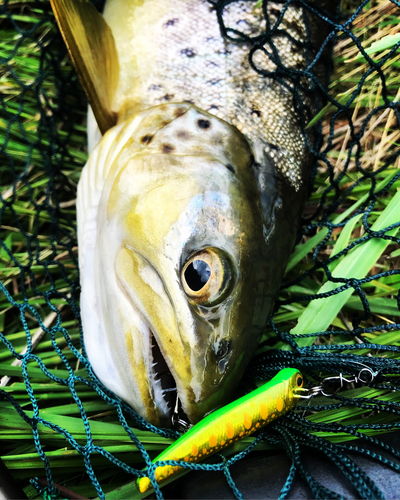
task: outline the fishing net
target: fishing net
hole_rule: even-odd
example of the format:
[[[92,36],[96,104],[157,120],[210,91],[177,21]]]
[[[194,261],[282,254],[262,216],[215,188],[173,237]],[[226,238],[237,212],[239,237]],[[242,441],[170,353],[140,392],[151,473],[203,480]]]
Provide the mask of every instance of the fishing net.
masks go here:
[[[369,455],[397,471],[400,451],[379,443],[375,435],[400,427],[399,256],[397,232],[400,211],[399,108],[399,1],[343,2],[340,15],[328,15],[306,1],[275,1],[283,10],[273,19],[268,19],[263,36],[253,37],[224,25],[224,1],[216,1],[210,15],[218,15],[223,34],[238,43],[248,42],[250,60],[261,46],[277,67],[269,73],[253,64],[253,69],[290,87],[300,111],[301,85],[322,91],[326,105],[312,120],[302,124],[305,136],[312,126],[321,139],[308,146],[316,157],[312,192],[304,210],[302,230],[290,260],[275,310],[238,394],[255,387],[256,381],[267,379],[284,367],[299,367],[310,387],[317,386],[326,378],[342,375],[352,382],[335,379],[325,393],[339,392],[329,399],[320,395],[238,446],[234,455],[215,457],[212,464],[185,464],[186,468],[223,471],[236,497],[242,498],[229,467],[255,449],[284,448],[293,464],[280,496],[286,497],[296,473],[306,480],[314,497],[338,497],[312,477],[312,470],[306,470],[302,461],[305,450],[319,450],[332,460],[363,498],[382,498],[380,490],[346,454],[349,450]],[[75,212],[76,185],[87,156],[85,128],[86,102],[58,31],[47,0],[4,0],[0,7],[1,163],[0,332],[0,456],[25,489],[27,497],[64,498],[66,488],[89,497],[134,498],[133,489],[114,491],[130,480],[178,435],[176,431],[154,428],[98,382],[87,360],[81,332]],[[303,6],[306,12],[315,12],[329,27],[328,45],[334,43],[334,71],[330,86],[322,89],[311,60],[307,70],[295,73],[286,68],[273,49],[276,38],[285,35],[279,26],[290,2]],[[372,454],[364,440],[379,448]]]

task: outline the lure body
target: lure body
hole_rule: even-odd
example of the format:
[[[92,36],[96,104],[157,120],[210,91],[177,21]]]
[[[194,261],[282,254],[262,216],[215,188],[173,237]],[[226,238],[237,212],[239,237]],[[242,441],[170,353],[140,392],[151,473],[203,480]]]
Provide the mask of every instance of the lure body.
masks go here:
[[[295,406],[298,396],[295,392],[303,385],[303,378],[297,369],[285,368],[270,381],[251,393],[212,413],[197,424],[170,446],[153,461],[178,460],[197,463],[226,447],[247,436],[283,415]],[[184,468],[177,466],[168,465],[156,468],[155,475],[158,482],[162,482],[174,474],[181,472]],[[144,493],[152,487],[149,477],[141,477],[137,482],[140,492]]]
[[[51,0],[65,39],[76,36],[69,48],[75,60],[90,97],[93,88],[99,89],[91,103],[103,136],[91,154],[78,186],[77,207],[82,320],[86,351],[97,378],[154,425],[170,425],[172,410],[178,398],[189,421],[195,423],[216,407],[229,401],[258,343],[272,308],[297,231],[301,209],[307,193],[311,159],[290,90],[283,84],[255,73],[248,62],[249,46],[222,38],[215,8],[206,0],[108,0],[102,20],[88,0]],[[315,14],[292,2],[286,9],[274,41],[281,61],[293,71],[306,69],[324,38]],[[254,7],[256,2],[238,1],[225,5],[225,24],[255,37],[265,29],[262,9]],[[276,64],[260,49],[253,59],[266,72],[275,70]],[[283,4],[268,1],[266,6],[271,23],[279,20]],[[308,110],[302,120],[306,123],[316,112],[308,96],[303,99]],[[96,124],[89,120],[89,142],[95,142]],[[312,3],[321,8],[335,6],[331,0],[320,0]],[[108,85],[109,92],[102,91],[109,75],[119,74]],[[319,61],[316,70],[323,80],[326,71]],[[109,110],[103,123],[100,102]],[[96,81],[96,69],[104,71]],[[105,132],[115,118],[118,123]]]

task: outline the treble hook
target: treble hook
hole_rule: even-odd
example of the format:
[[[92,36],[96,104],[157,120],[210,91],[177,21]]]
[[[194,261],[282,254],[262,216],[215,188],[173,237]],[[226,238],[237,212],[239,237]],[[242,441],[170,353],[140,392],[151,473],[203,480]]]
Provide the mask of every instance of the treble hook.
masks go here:
[[[174,411],[172,414],[171,420],[172,422],[172,426],[182,432],[186,432],[193,426],[187,422],[186,421],[181,419],[179,415],[179,404],[180,402],[177,394],[176,401]]]

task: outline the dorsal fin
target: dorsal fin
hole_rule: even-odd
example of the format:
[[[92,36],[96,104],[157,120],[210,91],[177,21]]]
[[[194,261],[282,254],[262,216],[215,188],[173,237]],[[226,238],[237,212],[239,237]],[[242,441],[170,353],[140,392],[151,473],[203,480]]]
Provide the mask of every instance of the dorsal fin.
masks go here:
[[[116,114],[112,108],[112,102],[119,80],[119,67],[118,56],[112,31],[102,16],[96,9],[89,0],[50,0],[54,14],[76,70],[87,96],[100,130],[103,134],[110,128],[116,124]]]

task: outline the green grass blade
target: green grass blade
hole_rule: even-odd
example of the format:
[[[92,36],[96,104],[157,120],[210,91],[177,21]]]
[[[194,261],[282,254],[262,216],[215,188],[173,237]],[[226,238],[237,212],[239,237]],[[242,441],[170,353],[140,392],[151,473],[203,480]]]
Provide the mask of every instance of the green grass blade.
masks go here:
[[[400,40],[400,33],[397,33],[393,35],[388,35],[373,43],[369,48],[365,49],[365,52],[369,55],[373,54],[377,52],[386,50],[390,49],[396,45]],[[355,60],[358,61],[365,59],[363,55],[359,54]]]
[[[289,271],[299,262],[319,243],[328,235],[328,229],[324,227],[315,235],[305,243],[296,246],[291,256],[286,268],[285,273]],[[346,211],[339,215],[332,221],[334,224],[338,224],[345,220],[345,219],[368,199],[369,193],[367,193],[361,197],[350,207]],[[392,179],[397,173],[395,170],[390,176],[388,176],[376,186],[375,192],[378,192],[384,188]]]
[[[348,289],[335,295],[310,302],[299,319],[297,324],[291,331],[292,334],[302,334],[323,331],[327,329],[353,292],[353,288]],[[347,278],[361,278],[365,277],[382,253],[389,244],[387,240],[374,238],[356,247],[349,252],[337,266],[332,274],[334,277]],[[379,231],[395,223],[400,221],[400,191],[398,191],[376,222],[372,225],[372,230]],[[330,282],[326,282],[319,291],[320,294],[328,292],[338,288],[341,284]],[[311,337],[298,339],[299,346],[306,346],[312,344],[314,339]],[[394,236],[397,232],[398,228],[387,233]]]

